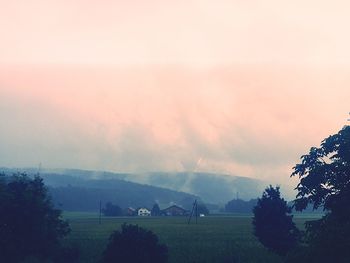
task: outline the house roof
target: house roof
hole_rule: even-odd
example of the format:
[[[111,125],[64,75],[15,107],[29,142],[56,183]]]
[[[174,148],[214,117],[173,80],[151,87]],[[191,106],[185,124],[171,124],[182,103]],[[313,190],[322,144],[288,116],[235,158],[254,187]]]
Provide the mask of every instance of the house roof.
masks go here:
[[[147,208],[143,207],[136,209],[138,210],[143,209],[144,210],[151,211]]]
[[[175,208],[185,211],[187,210],[179,206],[175,205],[172,205],[167,208],[163,209],[165,211],[170,209]]]

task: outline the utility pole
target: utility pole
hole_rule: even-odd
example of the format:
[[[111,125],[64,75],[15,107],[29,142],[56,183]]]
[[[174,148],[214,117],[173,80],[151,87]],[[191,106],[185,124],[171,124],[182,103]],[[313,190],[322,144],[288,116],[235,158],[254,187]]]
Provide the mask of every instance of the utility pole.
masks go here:
[[[38,166],[38,174],[39,176],[42,168],[42,163],[40,162]]]
[[[101,225],[101,215],[102,209],[101,204],[102,206],[101,201],[100,199],[99,206],[99,225]]]
[[[196,221],[196,226],[197,224],[198,212],[198,208],[197,201],[196,199],[195,213]]]
[[[195,213],[196,220],[196,224],[197,224],[198,210],[197,205],[197,201],[196,198],[193,204],[192,210],[191,211],[190,216],[188,220],[188,224],[190,224],[191,219],[194,213]]]

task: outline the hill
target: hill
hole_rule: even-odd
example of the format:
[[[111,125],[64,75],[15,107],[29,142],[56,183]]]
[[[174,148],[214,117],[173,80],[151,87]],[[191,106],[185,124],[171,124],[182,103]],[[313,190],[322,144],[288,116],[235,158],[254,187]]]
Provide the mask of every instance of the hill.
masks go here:
[[[177,191],[189,193],[200,197],[205,203],[216,204],[226,204],[230,200],[238,196],[240,199],[247,200],[260,196],[268,183],[257,179],[223,174],[191,172],[161,172],[139,173],[116,173],[100,171],[94,171],[74,169],[59,169],[51,171],[64,175],[70,175],[81,178],[89,178],[109,180],[116,179],[137,183],[165,188]]]
[[[195,196],[199,196],[204,203],[211,204],[217,204],[224,205],[230,200],[237,198],[244,200],[249,200],[260,196],[268,183],[257,179],[221,174],[192,172],[175,172],[127,173],[116,173],[100,171],[95,171],[75,169],[51,169],[40,172],[47,184],[56,188],[69,185],[76,187],[87,187],[98,192],[98,189],[111,189],[112,185],[116,189],[127,183],[143,184],[143,189],[147,188],[149,193],[156,191],[157,187],[170,189],[176,192],[189,193],[191,197]],[[129,192],[129,199],[132,199],[131,195],[141,196],[138,191],[144,191],[140,189]],[[183,198],[166,198],[162,197],[167,202],[178,202]],[[27,172],[35,173],[38,169],[26,169]],[[129,190],[135,188],[124,186]],[[124,188],[117,190],[123,192]],[[50,174],[56,176],[46,176]]]
[[[144,206],[150,208],[157,202],[162,206],[167,206],[172,204],[176,204],[182,206],[187,209],[191,209],[194,199],[200,199],[197,196],[185,193],[158,187],[130,182],[116,178],[106,178],[102,176],[98,178],[92,177],[93,172],[75,170],[75,172],[56,173],[45,171],[40,173],[51,194],[54,204],[67,211],[98,211],[100,199],[103,204],[107,202],[111,202],[118,205],[123,208],[130,207],[137,207]],[[11,174],[20,170],[17,169],[10,169],[2,168],[0,171],[6,174]],[[21,169],[20,171],[24,171],[31,176],[37,173],[35,169]]]
[[[247,200],[260,196],[268,183],[260,180],[249,178],[222,174],[191,172],[172,172],[130,173],[117,173],[98,171],[92,171],[72,169],[59,169],[54,171],[64,175],[68,174],[83,178],[114,179],[124,180],[132,182],[160,187],[188,193],[198,196],[206,203],[217,204],[226,204],[230,200],[238,196],[240,199]]]

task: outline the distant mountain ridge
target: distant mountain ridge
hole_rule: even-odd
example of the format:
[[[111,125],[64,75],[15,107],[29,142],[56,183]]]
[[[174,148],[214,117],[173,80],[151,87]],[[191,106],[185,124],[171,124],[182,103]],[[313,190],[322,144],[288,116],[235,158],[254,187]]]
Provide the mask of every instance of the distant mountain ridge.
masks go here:
[[[219,204],[223,205],[237,196],[241,199],[246,200],[259,197],[262,193],[268,184],[265,182],[257,179],[223,174],[193,172],[161,172],[139,173],[118,173],[99,171],[94,171],[70,169],[56,170],[57,173],[68,174],[86,178],[113,179],[117,179],[165,188],[177,191],[189,193],[200,197],[205,203]]]
[[[176,204],[188,209],[192,207],[193,201],[196,199],[201,200],[198,196],[163,188],[131,182],[116,178],[108,178],[111,174],[97,178],[93,176],[94,172],[90,171],[72,170],[59,173],[54,170],[46,170],[40,172],[40,177],[44,178],[44,182],[47,186],[52,197],[54,204],[64,210],[79,211],[98,211],[100,200],[103,204],[110,202],[118,205],[123,208],[132,207],[144,207],[151,208],[156,203],[164,207]],[[26,172],[30,177],[38,173],[37,169],[16,169],[0,168],[0,172],[10,175],[17,172]]]
[[[162,172],[140,173],[117,173],[101,171],[97,171],[73,169],[50,169],[41,171],[42,174],[50,173],[61,174],[63,177],[68,175],[74,177],[70,179],[72,181],[80,179],[88,180],[108,180],[115,179],[122,180],[145,185],[153,186],[170,189],[175,191],[184,192],[200,197],[205,203],[218,204],[224,205],[230,200],[237,198],[248,200],[259,197],[269,183],[256,179],[244,177],[221,174],[193,172]],[[49,185],[56,186],[63,186],[59,180],[64,178],[53,177],[45,179]],[[102,182],[93,181],[95,185],[101,184]],[[37,169],[31,169],[31,172],[37,172]],[[84,183],[90,184],[89,181]]]

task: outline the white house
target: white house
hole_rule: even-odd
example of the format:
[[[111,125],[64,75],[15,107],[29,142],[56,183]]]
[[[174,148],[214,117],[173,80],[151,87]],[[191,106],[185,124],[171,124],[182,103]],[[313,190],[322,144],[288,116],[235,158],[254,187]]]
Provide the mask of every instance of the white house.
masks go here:
[[[142,208],[138,209],[138,216],[149,216],[151,215],[151,211],[150,211],[146,208]]]

